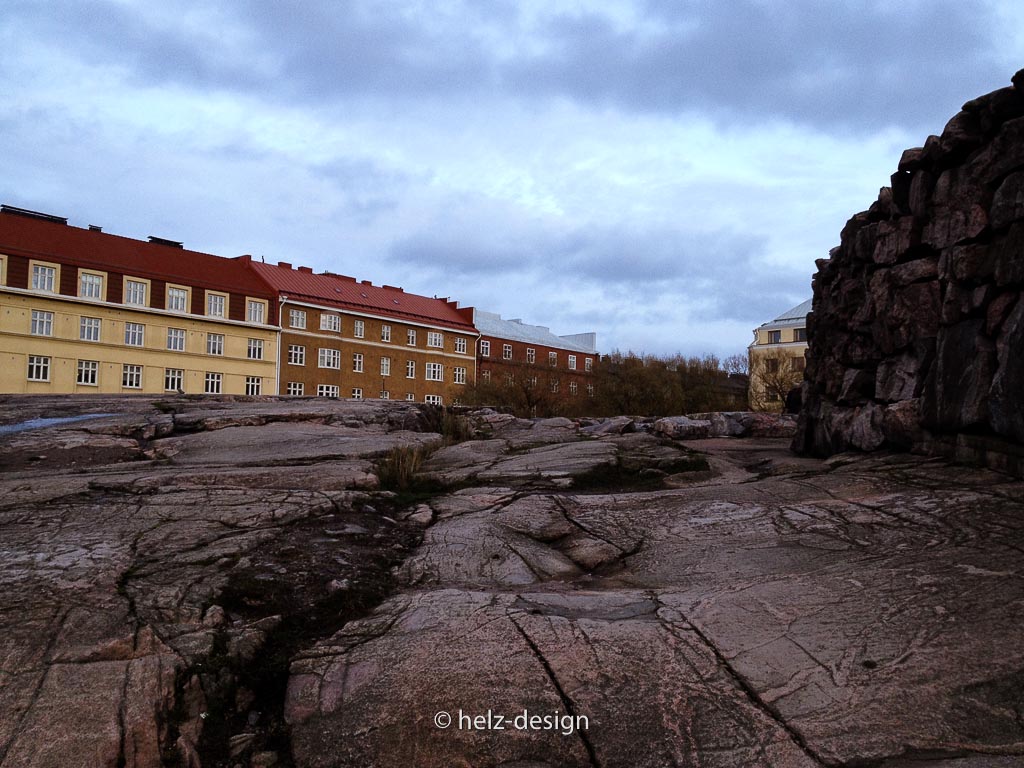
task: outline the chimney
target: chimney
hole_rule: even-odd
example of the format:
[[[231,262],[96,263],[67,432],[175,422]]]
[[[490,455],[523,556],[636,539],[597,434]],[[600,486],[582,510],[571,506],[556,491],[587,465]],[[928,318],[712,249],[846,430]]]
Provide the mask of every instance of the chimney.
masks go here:
[[[284,261],[279,261],[278,263],[278,267],[291,270],[292,268],[292,264]]]
[[[298,266],[298,271],[306,273],[311,274],[313,273],[313,269],[309,267],[305,266]]]
[[[88,230],[91,231],[98,232],[102,232],[102,227],[95,225],[90,224],[89,226],[88,224]]]

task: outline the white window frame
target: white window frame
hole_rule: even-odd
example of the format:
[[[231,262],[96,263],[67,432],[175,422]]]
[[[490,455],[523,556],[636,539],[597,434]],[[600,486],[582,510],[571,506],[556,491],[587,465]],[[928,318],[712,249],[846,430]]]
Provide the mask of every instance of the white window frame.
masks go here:
[[[490,341],[484,340],[480,340],[480,355],[483,357],[490,357]]]
[[[98,375],[99,365],[98,361],[78,360],[76,374],[76,385],[85,386],[98,386]]]
[[[437,405],[443,405],[443,400],[442,396],[434,394],[429,394],[424,396],[424,402],[428,404]]]
[[[166,294],[165,303],[167,311],[179,313],[188,313],[190,309],[191,297],[189,288],[185,286],[167,284],[166,289]]]
[[[170,351],[185,351],[187,332],[183,329],[167,327],[167,337],[166,348]]]
[[[55,264],[41,263],[30,261],[30,286],[32,290],[49,293],[55,293],[59,287],[59,266]]]
[[[357,320],[359,319],[353,321],[353,336],[356,338],[364,338],[365,330],[365,324],[363,320]]]
[[[356,400],[363,400],[362,388],[353,388],[352,390],[351,399]]]
[[[353,372],[360,373],[364,373],[364,355],[361,353],[353,353]]]
[[[31,312],[30,335],[53,337],[53,331],[54,313],[50,311],[32,309]]]
[[[101,338],[102,321],[101,318],[82,316],[80,319],[80,341],[100,342]]]
[[[511,360],[513,356],[513,348],[511,344],[505,343],[502,347],[502,358],[505,360]]]
[[[127,305],[144,307],[148,306],[147,300],[149,292],[148,290],[149,286],[148,281],[126,277],[124,280],[124,299],[123,303]]]
[[[467,351],[467,341],[465,337],[458,336],[455,340],[455,352],[461,354],[465,354]]]
[[[535,364],[536,360],[536,350],[533,348],[527,348],[526,352],[527,362],[531,364]]]
[[[245,381],[245,394],[248,396],[258,396],[262,395],[262,377],[256,376],[246,376]]]
[[[204,394],[223,394],[223,374],[218,372],[206,372],[204,380]]]
[[[140,347],[145,346],[145,325],[140,323],[125,322],[125,345],[129,346]]]
[[[302,345],[289,345],[288,350],[288,364],[292,365],[301,366],[305,366],[306,351],[306,347]]]
[[[340,386],[338,385],[319,384],[317,387],[317,397],[331,397],[336,398],[340,397]]]
[[[593,359],[588,356],[585,360],[585,371],[590,373],[593,369]]]
[[[206,291],[206,316],[222,318],[227,318],[229,314],[229,295],[221,292]]]
[[[414,393],[406,393],[405,400],[408,401],[415,401],[415,397]]]
[[[453,371],[453,382],[456,384],[467,384],[467,369],[464,367],[455,367]]]
[[[29,355],[27,360],[28,364],[27,377],[29,381],[50,382],[51,363],[52,359],[48,356]]]
[[[170,392],[176,392],[184,389],[183,385],[184,381],[184,370],[179,368],[165,368],[164,386],[164,390]]]
[[[381,325],[381,342],[391,342],[392,330],[390,325]]]
[[[576,370],[576,365],[577,359],[576,355],[568,355],[568,370]]]
[[[142,389],[143,366],[135,364],[123,364],[122,369],[122,388],[129,389]]]
[[[427,331],[427,339],[426,346],[433,348],[443,348],[444,342],[443,334],[435,331]]]
[[[289,324],[291,328],[306,329],[307,318],[307,314],[304,310],[294,309],[289,309]]]
[[[247,359],[252,360],[264,360],[264,340],[252,338],[248,338],[247,343]]]
[[[390,376],[391,370],[391,357],[380,357],[380,375],[383,377]]]
[[[265,319],[268,313],[268,304],[266,301],[246,298],[246,314],[247,322],[261,325],[265,324]]]
[[[569,390],[570,394],[574,396],[578,394],[578,383],[574,380],[569,382]]]
[[[221,356],[225,355],[225,335],[220,333],[207,333],[206,353],[210,355]]]
[[[318,348],[318,367],[326,369],[336,369],[340,370],[340,364],[341,354],[340,350],[331,348]]]
[[[104,300],[104,274],[82,270],[79,274],[79,297],[100,300]]]
[[[382,390],[380,393],[379,399],[384,400],[390,400],[390,392],[387,390]]]
[[[425,381],[444,381],[444,365],[439,363],[427,362],[425,366]]]
[[[407,346],[416,346],[417,342],[417,334],[415,329],[407,329]]]
[[[407,360],[406,365],[406,379],[415,379],[416,371],[416,361],[412,360]]]
[[[341,332],[341,319],[340,315],[333,313],[322,313],[320,317],[320,330],[324,330],[328,331],[337,332]]]
[[[548,356],[548,360],[549,366],[553,367],[557,367],[558,361],[558,356],[557,352],[549,351]]]
[[[286,394],[290,396],[304,396],[304,382],[287,382]]]

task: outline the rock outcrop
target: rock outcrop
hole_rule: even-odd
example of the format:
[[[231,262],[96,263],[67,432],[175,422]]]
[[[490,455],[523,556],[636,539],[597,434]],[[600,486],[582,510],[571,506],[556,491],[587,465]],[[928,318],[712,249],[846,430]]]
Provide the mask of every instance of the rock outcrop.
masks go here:
[[[891,180],[868,210],[851,217],[829,259],[817,261],[813,309],[807,324],[809,347],[801,417],[794,449],[822,456],[849,449],[902,448],[982,463],[1020,475],[1024,470],[1024,214],[1024,70],[1013,77],[1013,85],[967,102],[939,136],[929,136],[923,147],[905,151]]]

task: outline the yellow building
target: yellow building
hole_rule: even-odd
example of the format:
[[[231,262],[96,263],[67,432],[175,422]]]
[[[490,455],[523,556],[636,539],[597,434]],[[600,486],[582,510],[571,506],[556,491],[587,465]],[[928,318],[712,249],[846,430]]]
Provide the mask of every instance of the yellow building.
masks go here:
[[[749,368],[749,399],[751,408],[758,410],[782,411],[789,391],[803,381],[807,345],[806,326],[807,315],[811,310],[812,300],[807,300],[754,330],[754,341],[748,346]]]
[[[231,260],[183,249],[180,243],[153,237],[147,242],[107,234],[94,227],[85,229],[69,226],[63,218],[3,206],[0,210],[0,393],[142,393],[273,394],[277,392],[278,331],[276,295],[247,268],[246,257]]]

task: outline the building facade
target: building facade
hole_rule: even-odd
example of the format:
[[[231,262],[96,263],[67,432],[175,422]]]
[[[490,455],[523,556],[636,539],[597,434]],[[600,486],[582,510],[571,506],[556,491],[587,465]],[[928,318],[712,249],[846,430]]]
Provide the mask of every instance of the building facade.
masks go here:
[[[598,360],[595,332],[558,336],[545,327],[523,323],[520,319],[503,319],[500,315],[469,307],[463,311],[480,333],[477,349],[478,387],[499,400],[499,404],[515,405],[527,411],[551,413],[572,413],[586,410],[585,402],[595,394],[595,370]]]
[[[459,403],[467,385],[476,380],[475,350],[478,332],[451,301],[411,294],[396,286],[376,286],[370,282],[331,273],[316,274],[308,266],[295,269],[283,261],[275,265],[251,262],[247,266],[277,294],[281,322],[279,394],[325,396],[361,399],[369,398],[398,399],[447,405]]]
[[[146,242],[104,233],[98,227],[78,228],[60,217],[4,206],[0,210],[0,393],[150,393],[265,394],[277,391],[277,304],[275,294],[246,267],[245,258],[227,259],[184,249],[180,243],[153,237]]]
[[[754,341],[748,346],[750,384],[749,399],[751,407],[757,410],[782,411],[789,391],[803,380],[807,347],[806,326],[807,315],[811,310],[811,300],[807,300],[754,330]]]

